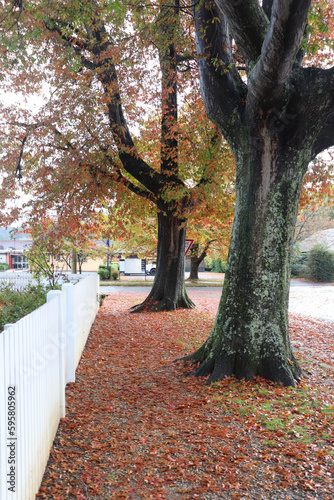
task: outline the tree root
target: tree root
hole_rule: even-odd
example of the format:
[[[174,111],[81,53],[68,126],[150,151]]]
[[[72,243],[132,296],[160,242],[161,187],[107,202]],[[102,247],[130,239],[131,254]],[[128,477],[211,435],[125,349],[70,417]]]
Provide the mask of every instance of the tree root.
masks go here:
[[[131,312],[134,313],[145,312],[149,312],[170,311],[182,308],[185,309],[191,309],[196,307],[195,305],[188,296],[183,296],[175,301],[169,298],[165,298],[158,300],[153,296],[149,296],[142,303],[131,307]]]
[[[263,360],[255,366],[250,359],[246,360],[243,356],[233,355],[229,355],[221,353],[215,356],[214,353],[210,353],[204,344],[199,350],[192,354],[174,361],[182,361],[186,363],[192,362],[196,366],[190,375],[197,377],[207,377],[207,383],[208,385],[216,381],[223,380],[224,378],[233,376],[240,380],[250,381],[257,377],[262,377],[273,382],[287,387],[290,386],[295,387],[305,375],[294,358],[291,362],[288,358],[285,362],[281,363],[277,360],[273,359],[268,362]]]

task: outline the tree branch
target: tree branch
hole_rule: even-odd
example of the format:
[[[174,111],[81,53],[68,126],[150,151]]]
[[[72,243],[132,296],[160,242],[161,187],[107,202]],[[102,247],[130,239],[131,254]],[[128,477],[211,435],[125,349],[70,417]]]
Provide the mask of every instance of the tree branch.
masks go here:
[[[213,240],[208,241],[199,257],[197,258],[196,263],[199,267],[200,264],[206,256],[207,254],[207,252],[210,246],[213,242],[218,241],[215,239],[211,239]]]
[[[306,90],[302,96],[304,108],[305,125],[309,128],[317,127],[319,131],[312,149],[313,157],[330,147],[334,145],[334,65],[331,69],[307,68],[303,68],[304,84]]]
[[[119,170],[114,178],[115,181],[121,183],[125,186],[132,192],[135,194],[140,196],[156,204],[156,197],[149,191],[145,190],[134,184],[128,179],[124,176],[122,174]]]
[[[103,87],[107,100],[107,104],[110,128],[118,150],[119,156],[125,170],[153,194],[157,195],[166,183],[183,184],[177,176],[168,176],[168,178],[152,169],[145,161],[141,159],[136,149],[129,129],[124,116],[118,81],[117,71],[111,55],[112,51],[112,44],[109,39],[105,27],[97,16],[94,21],[94,29],[90,34],[93,38],[94,43],[88,41],[65,35],[56,20],[52,20],[52,24],[45,25],[49,31],[57,33],[66,46],[71,47],[80,58],[84,66],[91,70],[99,69],[97,77]],[[90,51],[94,56],[97,62],[89,61],[82,53],[83,50]]]
[[[228,29],[225,19],[211,0],[201,0],[198,5],[194,8],[197,50],[199,54],[199,70],[201,82],[202,94],[207,114],[220,130],[231,145],[239,140],[236,131],[242,128],[241,118],[244,108],[243,100],[246,96],[246,88],[242,81],[238,72],[235,67],[231,49],[231,40],[228,33]]]
[[[135,185],[122,174],[117,164],[110,155],[106,154],[106,158],[110,166],[114,169],[114,173],[104,170],[95,165],[88,166],[92,172],[98,173],[104,178],[116,182],[121,183],[134,193],[138,195],[151,201],[155,202],[155,196],[151,192],[141,188]],[[56,135],[64,139],[67,146],[60,148],[63,150],[70,150],[78,152],[71,142],[56,128],[54,130]],[[81,165],[79,161],[79,166]]]
[[[334,146],[334,109],[332,115],[325,121],[321,131],[317,139],[314,144],[312,149],[313,157],[314,158],[323,151],[333,146]]]
[[[115,182],[121,183],[134,193],[152,202],[156,203],[156,198],[150,191],[143,189],[139,186],[136,185],[124,176],[119,168],[113,158],[106,154],[106,158],[109,163],[114,169],[116,173],[111,173],[107,171],[103,171],[99,168],[99,173],[104,177],[109,179]]]
[[[57,25],[57,21],[53,19],[50,19],[49,22],[43,22],[46,29],[52,33],[57,33],[66,46],[73,49],[76,54],[81,60],[83,66],[90,70],[94,70],[98,68],[99,64],[91,61],[82,55],[82,51],[83,49],[87,50],[91,49],[91,45],[81,39],[70,36],[64,34],[60,27]]]
[[[290,75],[303,40],[307,19],[307,15],[311,0],[275,0],[272,8],[270,26],[268,30],[263,44],[261,56],[250,76],[249,94],[254,97],[258,103],[260,102],[276,100],[281,95]]]
[[[25,143],[27,139],[27,135],[26,134],[23,138],[20,149],[20,152],[16,168],[15,172],[15,176],[17,176],[19,180],[20,178],[21,180],[22,176],[21,170],[22,172],[21,163],[22,157]]]
[[[254,63],[260,56],[265,35],[268,28],[268,20],[259,4],[258,0],[215,0],[217,5],[225,15],[234,38],[238,47],[244,58],[247,63]]]
[[[161,75],[161,109],[162,113],[161,118],[161,172],[168,175],[172,173],[177,176],[179,171],[178,156],[178,110],[177,67],[177,58],[175,44],[176,33],[179,22],[179,2],[175,0],[175,5],[173,9],[167,6],[162,1],[159,17],[157,24],[159,34],[157,44],[159,56]]]

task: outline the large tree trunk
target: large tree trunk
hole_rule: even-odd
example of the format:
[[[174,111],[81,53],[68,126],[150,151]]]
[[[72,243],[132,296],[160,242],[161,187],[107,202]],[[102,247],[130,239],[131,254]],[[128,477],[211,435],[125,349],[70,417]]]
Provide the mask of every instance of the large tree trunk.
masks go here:
[[[262,376],[273,381],[294,386],[301,376],[302,372],[293,354],[289,338],[288,321],[288,304],[292,247],[296,216],[305,166],[305,157],[285,145],[280,147],[267,130],[239,148],[237,163],[237,198],[233,230],[222,297],[214,327],[209,338],[197,352],[185,358],[200,363],[195,372],[199,376],[209,376],[209,382],[233,375],[240,379],[250,380],[255,376]]]
[[[194,304],[189,298],[186,292],[184,282],[184,261],[185,239],[186,225],[184,219],[172,214],[158,212],[158,234],[157,265],[155,278],[151,292],[143,303],[133,307],[132,312],[149,311],[174,310],[178,308],[193,308]]]

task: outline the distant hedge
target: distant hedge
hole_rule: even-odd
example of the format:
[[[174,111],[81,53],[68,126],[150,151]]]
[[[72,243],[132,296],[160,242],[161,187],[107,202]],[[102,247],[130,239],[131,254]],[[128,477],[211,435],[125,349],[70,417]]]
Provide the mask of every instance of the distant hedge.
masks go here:
[[[218,273],[225,273],[226,271],[226,263],[221,260],[223,259],[218,258],[212,260],[212,267],[211,272]]]
[[[329,250],[328,248],[320,244],[317,244],[312,248],[308,254],[306,262],[305,277],[312,281],[321,282],[334,282],[334,252]]]
[[[97,272],[99,275],[101,280],[107,280],[111,279],[115,280],[117,279],[119,275],[118,271],[119,267],[119,263],[117,262],[113,262],[109,264],[109,269],[107,268],[107,264],[100,264]]]
[[[294,256],[291,269],[291,275],[294,277],[306,277],[306,268],[307,254],[305,253],[301,254],[298,250]]]

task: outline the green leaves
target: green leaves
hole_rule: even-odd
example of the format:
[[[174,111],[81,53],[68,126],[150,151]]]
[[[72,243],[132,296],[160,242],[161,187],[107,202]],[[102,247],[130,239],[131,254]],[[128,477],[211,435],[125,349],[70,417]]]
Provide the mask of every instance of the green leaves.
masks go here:
[[[49,289],[44,287],[41,285],[29,285],[22,291],[17,291],[10,285],[0,285],[0,332],[2,331],[5,324],[10,323],[14,323],[26,315],[38,308],[46,302],[46,295]]]

